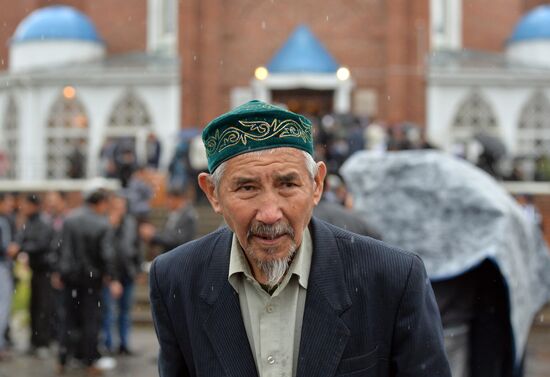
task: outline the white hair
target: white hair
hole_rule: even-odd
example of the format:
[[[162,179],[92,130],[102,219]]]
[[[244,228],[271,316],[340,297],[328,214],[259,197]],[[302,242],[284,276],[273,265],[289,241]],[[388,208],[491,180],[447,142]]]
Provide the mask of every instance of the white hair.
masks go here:
[[[304,156],[307,170],[309,175],[312,180],[314,179],[318,172],[318,166],[314,159],[308,152],[301,150],[301,151]],[[224,161],[218,166],[210,176],[211,181],[214,186],[217,190],[219,186],[227,165],[228,161]],[[271,148],[271,149],[248,152],[257,156],[260,156],[267,153],[272,153],[277,148]]]

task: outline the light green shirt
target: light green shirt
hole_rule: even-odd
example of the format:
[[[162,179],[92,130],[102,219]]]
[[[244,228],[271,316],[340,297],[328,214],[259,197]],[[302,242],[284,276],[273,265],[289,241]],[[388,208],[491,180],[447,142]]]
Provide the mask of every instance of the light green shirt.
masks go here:
[[[253,277],[250,267],[242,249],[235,235],[232,242],[228,280],[239,295],[240,306],[244,324],[258,371],[259,377],[295,377],[296,373],[307,286],[311,263],[312,251],[312,240],[308,229],[306,227],[302,242],[284,278],[272,295],[268,294]]]

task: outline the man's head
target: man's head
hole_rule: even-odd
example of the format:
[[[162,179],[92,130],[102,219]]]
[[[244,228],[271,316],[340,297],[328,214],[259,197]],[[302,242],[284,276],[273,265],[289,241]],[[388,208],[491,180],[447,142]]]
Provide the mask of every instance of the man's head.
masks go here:
[[[123,194],[122,193],[118,193],[110,196],[109,201],[109,210],[111,213],[115,212],[121,215],[125,215],[127,213],[128,205],[128,201],[127,197]]]
[[[97,189],[86,193],[85,200],[86,204],[94,211],[99,214],[104,215],[107,213],[109,206],[109,193],[105,190],[101,189]]]
[[[279,282],[286,271],[295,251],[301,244],[304,231],[310,220],[313,208],[318,203],[322,193],[323,180],[327,170],[323,162],[315,163],[311,155],[312,151],[311,124],[304,117],[273,106],[254,101],[212,121],[203,133],[209,161],[210,174],[203,173],[199,175],[199,184],[216,212],[222,214],[229,227],[233,230],[252,268],[255,277],[262,283],[273,285]]]
[[[184,188],[178,188],[170,188],[167,193],[166,200],[166,204],[169,210],[174,211],[178,210],[187,204],[189,198],[188,189]]]
[[[55,216],[61,215],[66,211],[67,207],[66,197],[66,193],[61,191],[51,191],[46,193],[44,200],[44,211],[50,215]]]
[[[0,192],[0,215],[5,215],[3,216],[11,215],[13,212],[15,208],[15,199],[13,194],[5,192]]]
[[[20,203],[20,209],[22,213],[26,216],[30,216],[39,212],[41,204],[41,199],[39,195],[35,193],[24,194],[23,200]]]

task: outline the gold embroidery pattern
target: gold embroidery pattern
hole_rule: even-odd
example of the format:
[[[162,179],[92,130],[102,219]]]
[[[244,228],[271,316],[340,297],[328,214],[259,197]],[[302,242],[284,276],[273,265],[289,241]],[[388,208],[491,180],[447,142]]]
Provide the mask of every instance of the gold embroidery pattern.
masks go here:
[[[265,141],[274,138],[285,138],[289,137],[300,138],[307,143],[311,143],[311,136],[309,131],[309,127],[301,122],[289,119],[281,121],[274,119],[271,124],[265,121],[239,121],[241,127],[233,126],[229,127],[222,132],[216,130],[214,135],[210,136],[206,141],[205,145],[208,156],[221,152],[226,149],[239,144],[247,145],[249,141]]]

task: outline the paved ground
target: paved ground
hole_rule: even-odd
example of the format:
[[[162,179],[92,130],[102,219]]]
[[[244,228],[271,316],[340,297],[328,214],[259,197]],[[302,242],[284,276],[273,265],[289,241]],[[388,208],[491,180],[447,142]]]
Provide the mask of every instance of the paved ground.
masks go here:
[[[150,377],[157,376],[156,361],[157,344],[153,330],[149,327],[134,328],[133,342],[136,355],[128,357],[120,357],[116,359],[118,364],[116,368],[105,373],[105,376],[128,377]],[[532,329],[529,339],[526,377],[550,377],[550,326],[537,326]],[[0,362],[0,377],[45,377],[56,376],[54,359],[41,360],[25,355],[19,354],[8,362]],[[75,367],[67,371],[66,377],[85,377],[83,370]],[[16,346],[21,351],[25,345],[21,340]]]
[[[117,365],[115,369],[105,372],[104,376],[108,377],[112,376],[121,377],[151,377],[158,376],[156,362],[157,344],[155,335],[153,329],[149,327],[134,328],[132,339],[135,356],[116,357]],[[37,358],[25,355],[23,351],[26,347],[26,343],[22,339],[26,336],[22,333],[18,333],[18,337],[17,350],[14,358],[8,362],[0,362],[0,377],[53,377],[58,375],[55,372],[55,359],[53,356],[45,360],[38,360]],[[68,367],[64,376],[69,377],[83,377],[87,375],[80,366],[72,365]]]

